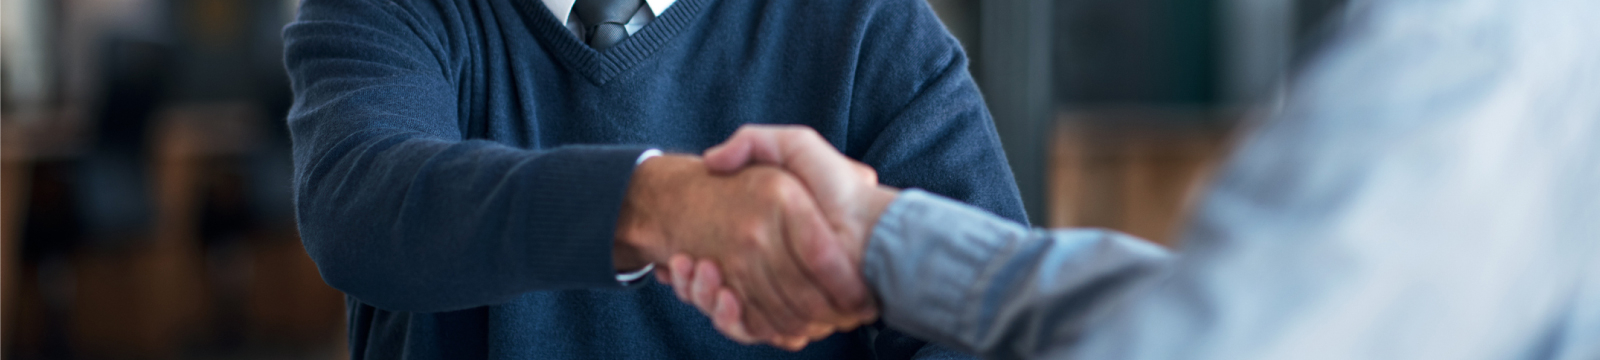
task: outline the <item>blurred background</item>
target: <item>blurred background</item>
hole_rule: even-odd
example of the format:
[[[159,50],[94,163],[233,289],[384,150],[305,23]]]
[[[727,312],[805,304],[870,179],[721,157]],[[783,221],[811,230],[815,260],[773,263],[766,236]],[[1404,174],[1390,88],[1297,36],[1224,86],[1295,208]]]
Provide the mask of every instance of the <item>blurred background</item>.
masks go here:
[[[323,283],[297,240],[288,185],[293,170],[284,118],[291,96],[281,62],[281,27],[293,17],[297,0],[0,0],[0,235],[0,355],[7,359],[344,359],[343,296]],[[1096,226],[1116,229],[1172,245],[1186,205],[1245,118],[1272,110],[1270,99],[1287,71],[1315,49],[1342,12],[1343,0],[928,0],[973,58],[971,69],[990,105],[1033,223],[1042,226]]]

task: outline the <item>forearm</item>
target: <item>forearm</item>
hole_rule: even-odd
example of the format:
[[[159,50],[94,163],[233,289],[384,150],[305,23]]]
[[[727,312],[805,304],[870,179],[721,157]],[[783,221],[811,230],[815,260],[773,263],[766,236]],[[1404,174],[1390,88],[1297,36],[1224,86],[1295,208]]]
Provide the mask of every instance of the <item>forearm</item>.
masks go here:
[[[329,284],[372,305],[392,310],[443,311],[502,302],[529,290],[607,286],[616,286],[611,259],[617,208],[639,149],[617,148],[573,148],[544,152],[522,150],[481,141],[454,142],[394,135],[345,139],[353,144],[335,144],[314,155],[317,161],[305,161],[297,185],[297,210],[305,245]]]
[[[531,290],[585,287],[616,286],[612,252],[618,210],[641,148],[611,147],[567,147],[550,150],[531,150],[474,138],[470,125],[515,120],[514,114],[475,114],[464,112],[451,43],[433,34],[416,32],[434,19],[376,1],[305,1],[294,23],[285,28],[285,63],[296,97],[287,121],[294,144],[297,219],[306,249],[329,284],[368,304],[395,311],[443,311],[499,303]]]
[[[1100,230],[1070,230],[1050,232],[1032,230],[992,214],[920,191],[907,190],[892,203],[878,221],[864,255],[863,274],[879,298],[884,321],[898,330],[988,358],[1034,358],[1055,346],[1067,346],[1082,330],[1084,324],[1128,291],[1134,280],[1153,273],[1168,262],[1169,253],[1153,245],[1115,232]]]

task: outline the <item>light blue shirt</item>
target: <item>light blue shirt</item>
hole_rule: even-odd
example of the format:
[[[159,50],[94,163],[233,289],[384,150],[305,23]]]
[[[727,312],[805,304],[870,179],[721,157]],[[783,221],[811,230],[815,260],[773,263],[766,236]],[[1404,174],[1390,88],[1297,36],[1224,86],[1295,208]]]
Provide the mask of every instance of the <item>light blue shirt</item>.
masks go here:
[[[1034,231],[915,189],[902,193],[880,219],[864,257],[864,274],[882,302],[883,318],[892,327],[990,358],[1172,359],[1600,359],[1600,0],[1360,0],[1353,2],[1339,36],[1292,83],[1284,109],[1254,129],[1214,179],[1185,234],[1182,249],[1171,255],[1137,239],[1102,230]]]

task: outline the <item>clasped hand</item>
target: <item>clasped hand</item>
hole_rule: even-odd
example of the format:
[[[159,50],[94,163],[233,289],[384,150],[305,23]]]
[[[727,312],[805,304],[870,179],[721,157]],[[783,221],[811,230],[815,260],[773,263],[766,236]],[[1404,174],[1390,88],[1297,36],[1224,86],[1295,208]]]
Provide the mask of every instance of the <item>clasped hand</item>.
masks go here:
[[[751,125],[741,128],[729,140],[705,152],[703,159],[673,155],[653,158],[638,166],[620,216],[615,261],[619,269],[636,268],[652,261],[658,265],[657,279],[672,286],[680,299],[693,304],[710,317],[720,333],[742,343],[764,343],[795,351],[812,341],[868,323],[877,318],[877,306],[859,271],[866,240],[879,214],[897,194],[893,189],[879,186],[873,169],[843,156],[813,130],[804,127]]]

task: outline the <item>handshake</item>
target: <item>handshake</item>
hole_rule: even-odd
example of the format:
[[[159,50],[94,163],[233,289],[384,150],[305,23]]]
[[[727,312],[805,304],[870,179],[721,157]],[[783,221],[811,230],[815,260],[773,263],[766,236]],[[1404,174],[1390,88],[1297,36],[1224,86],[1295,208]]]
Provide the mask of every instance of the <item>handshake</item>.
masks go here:
[[[740,343],[764,343],[796,351],[810,342],[872,322],[877,316],[877,303],[860,273],[863,252],[878,217],[899,192],[877,184],[876,171],[839,153],[816,132],[806,127],[749,125],[740,129],[727,141],[706,151],[703,158],[670,154],[649,159],[636,168],[618,219],[614,264],[618,270],[634,270],[655,262],[657,279],[672,286],[679,298],[694,305],[711,318],[719,332]]]

